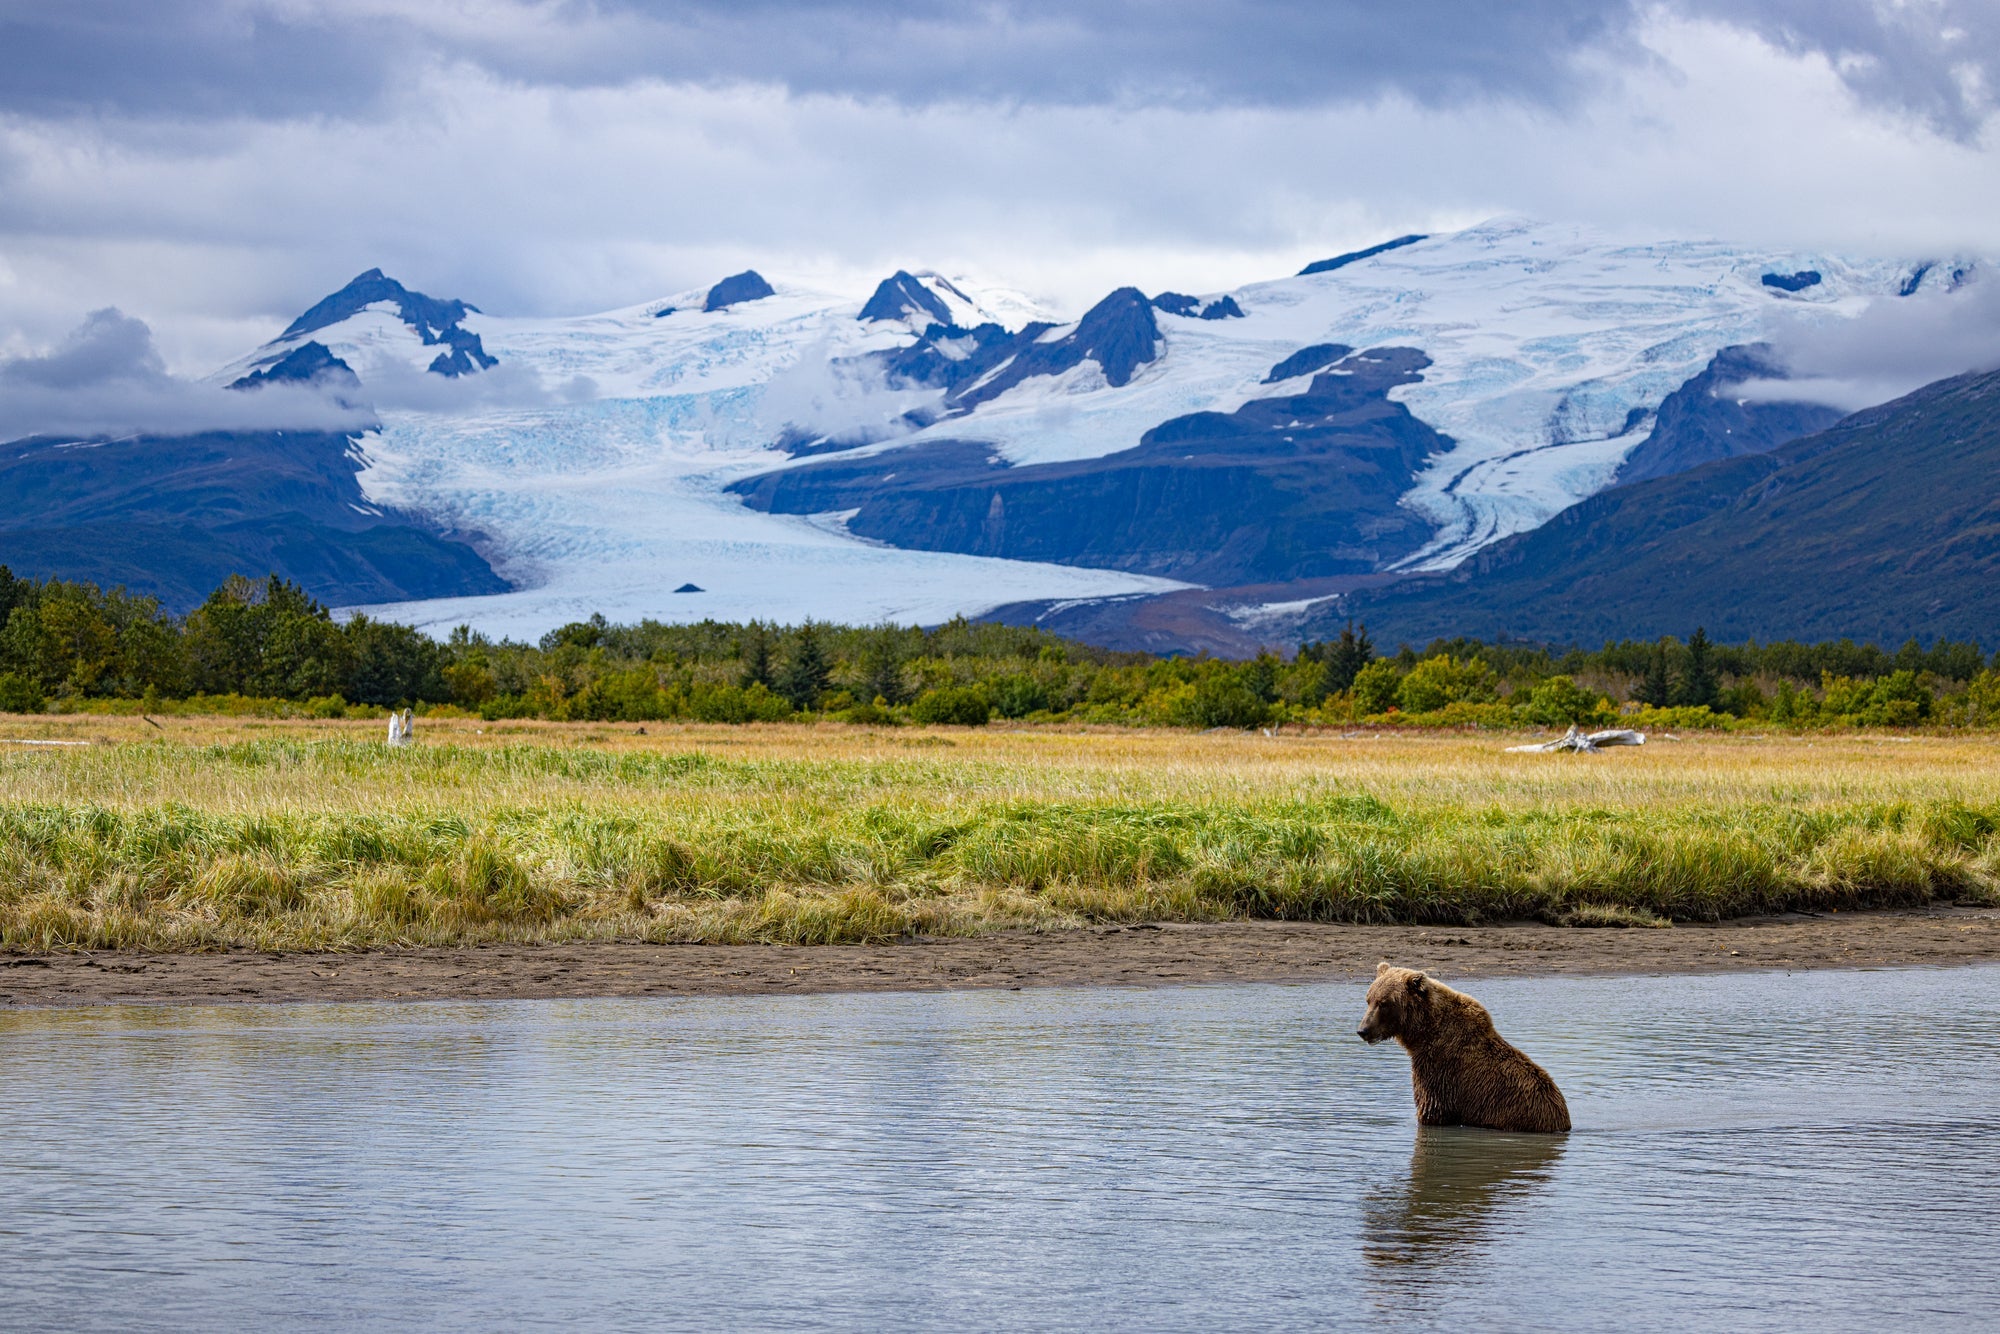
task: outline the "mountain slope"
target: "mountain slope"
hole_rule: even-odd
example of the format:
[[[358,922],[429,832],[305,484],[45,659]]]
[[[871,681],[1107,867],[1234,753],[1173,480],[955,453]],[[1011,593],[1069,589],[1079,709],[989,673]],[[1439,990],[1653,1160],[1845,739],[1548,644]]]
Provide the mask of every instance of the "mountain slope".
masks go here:
[[[1768,451],[1787,441],[1829,428],[1843,416],[1840,410],[1813,403],[1745,401],[1732,392],[1746,380],[1784,378],[1784,371],[1769,348],[1757,345],[1722,348],[1704,369],[1661,402],[1650,434],[1621,463],[1615,481],[1621,485],[1673,475],[1710,462]]]
[[[478,309],[460,300],[439,300],[406,288],[377,269],[369,269],[301,315],[275,341],[274,346],[292,344],[306,336],[346,322],[372,308],[389,307],[426,347],[443,346],[425,369],[450,378],[495,366],[497,362],[485,352],[478,335],[463,327],[464,318]]]
[[[1628,243],[1572,227],[1507,220],[1339,256],[1308,274],[1198,295],[1118,289],[1071,323],[1052,322],[1019,299],[910,267],[848,297],[770,280],[771,295],[709,311],[714,285],[594,316],[532,320],[467,313],[460,322],[516,377],[540,378],[543,400],[453,411],[384,412],[362,483],[371,500],[486,534],[498,571],[517,587],[501,598],[375,609],[429,624],[467,619],[496,632],[536,633],[579,614],[933,619],[1013,603],[1157,593],[1159,576],[1208,581],[1373,577],[1378,565],[1444,567],[1607,486],[1667,401],[1725,348],[1755,340],[1775,310],[1804,322],[1838,320],[1870,296],[1891,296],[1912,278],[1911,265],[1687,241]],[[1430,363],[1391,396],[1412,433],[1392,444],[1341,443],[1322,417],[1276,417],[1285,400],[1308,397],[1331,348],[1412,348]],[[425,349],[393,309],[374,307],[313,335],[368,383],[376,361],[423,370]],[[1763,275],[1813,271],[1822,281],[1793,293],[1764,284]],[[689,581],[705,594],[668,596]]]
[[[1410,349],[1378,349],[1349,356],[1346,348],[1326,347],[1319,372],[1287,394],[1254,400],[1232,413],[1205,412],[1172,419],[1147,432],[1134,448],[1094,460],[1010,467],[996,465],[982,443],[942,441],[855,458],[837,458],[744,479],[729,488],[759,510],[804,514],[847,511],[846,531],[903,547],[1087,564],[1209,583],[1272,581],[1366,572],[1418,548],[1431,530],[1397,503],[1426,459],[1451,445],[1388,397],[1392,389],[1418,382],[1428,359]]]
[[[217,432],[104,441],[25,440],[0,448],[0,562],[23,574],[85,580],[156,596],[173,611],[187,610],[231,573],[284,575],[331,604],[500,593],[509,587],[469,545],[368,502],[357,481],[361,465],[352,438],[335,432]]]
[[[1539,530],[1499,543],[1445,578],[1352,594],[1323,623],[1351,616],[1366,621],[1380,642],[1457,635],[1591,642],[1610,637],[1685,634],[1700,624],[1715,639],[1948,637],[2000,641],[2000,371],[1945,380],[1767,453],[1713,463],[1683,474],[1613,489],[1573,507]]]

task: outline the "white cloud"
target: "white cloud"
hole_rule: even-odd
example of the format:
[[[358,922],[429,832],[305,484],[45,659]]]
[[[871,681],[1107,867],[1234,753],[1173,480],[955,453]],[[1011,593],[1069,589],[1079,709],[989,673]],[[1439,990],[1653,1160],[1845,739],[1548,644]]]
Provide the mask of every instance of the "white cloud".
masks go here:
[[[756,406],[757,433],[766,441],[779,439],[788,428],[807,429],[830,437],[873,440],[883,439],[910,429],[899,425],[898,418],[913,409],[938,406],[943,394],[933,390],[898,389],[885,384],[879,371],[865,360],[838,360],[832,344],[805,347],[797,360],[764,384]]]
[[[375,409],[448,415],[483,410],[529,409],[596,399],[599,387],[587,376],[577,375],[562,383],[551,384],[532,368],[505,359],[492,368],[453,377],[432,373],[392,356],[387,356],[356,369],[364,385],[360,392]]]
[[[168,374],[146,324],[111,307],[93,312],[61,342],[47,351],[0,360],[0,440],[48,434],[85,437],[220,430],[341,429],[366,425],[373,415],[312,387],[279,383],[241,392]]]
[[[1792,376],[1785,380],[1749,382],[1736,388],[1739,396],[1753,401],[1812,401],[1850,411],[1886,402],[1934,381],[1963,373],[2000,369],[2000,275],[1976,271],[1960,290],[1950,291],[1938,282],[1908,297],[1880,297],[1849,321],[1827,322],[1775,316],[1767,337]]]

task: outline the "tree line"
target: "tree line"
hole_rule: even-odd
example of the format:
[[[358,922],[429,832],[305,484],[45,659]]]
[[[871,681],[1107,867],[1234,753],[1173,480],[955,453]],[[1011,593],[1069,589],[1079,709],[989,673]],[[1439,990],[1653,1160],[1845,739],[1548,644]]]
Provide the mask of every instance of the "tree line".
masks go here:
[[[342,624],[298,586],[274,576],[262,582],[233,576],[184,618],[171,617],[151,598],[80,582],[22,579],[0,565],[0,710],[31,711],[53,703],[99,699],[171,700],[220,696],[291,701],[321,700],[382,707],[450,700],[443,672],[450,659],[444,647],[415,629],[356,615]]]
[[[1595,725],[1633,718],[1669,726],[1727,725],[1734,718],[1788,726],[1990,725],[2000,721],[2000,666],[1972,643],[1911,641],[1894,650],[1850,641],[1714,645],[1704,633],[1581,649],[1455,639],[1379,653],[1364,627],[1244,661],[1111,652],[1030,628],[957,620],[935,627],[698,623],[613,625],[600,616],[554,629],[534,643],[492,639],[462,627],[441,642],[410,628],[357,615],[342,621],[289,581],[232,577],[185,617],[168,616],[153,599],[73,581],[20,579],[0,566],[0,710],[181,709],[302,712],[332,717],[399,706],[492,719],[766,721],[828,716],[859,723],[980,724],[995,718],[1211,728],[1376,721],[1447,725]]]

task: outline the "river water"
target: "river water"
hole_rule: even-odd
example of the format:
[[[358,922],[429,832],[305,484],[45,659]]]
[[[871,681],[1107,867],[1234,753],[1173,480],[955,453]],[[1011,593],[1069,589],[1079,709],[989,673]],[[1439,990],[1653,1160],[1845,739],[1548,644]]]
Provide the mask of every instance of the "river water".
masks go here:
[[[0,1328],[832,1328],[1198,1329],[1299,1327],[1871,1329],[1916,1321],[1946,1329],[2000,1322],[2000,967],[1687,978],[1510,980],[1468,986],[1564,1087],[1578,1130],[1567,1138],[1416,1130],[1403,1053],[1356,1040],[1362,987],[1330,985],[848,996],[0,1012]]]

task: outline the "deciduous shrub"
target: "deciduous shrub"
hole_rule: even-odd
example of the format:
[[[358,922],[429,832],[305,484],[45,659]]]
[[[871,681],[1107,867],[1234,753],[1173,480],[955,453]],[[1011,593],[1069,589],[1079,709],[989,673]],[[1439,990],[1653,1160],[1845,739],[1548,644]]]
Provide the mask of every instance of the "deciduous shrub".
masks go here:
[[[1457,660],[1447,653],[1422,660],[1402,679],[1397,694],[1397,703],[1405,712],[1424,713],[1440,710],[1453,702],[1480,703],[1492,701],[1495,697],[1490,671],[1483,659]]]
[[[18,671],[0,672],[0,712],[22,713],[40,711],[44,702],[44,695],[38,682]]]
[[[1020,718],[1032,713],[1050,710],[1059,703],[1049,686],[1034,676],[1022,672],[1000,677],[988,683],[987,688],[994,712],[1005,718]]]
[[[974,687],[945,686],[926,691],[915,700],[910,709],[912,720],[923,725],[954,725],[977,726],[987,724],[991,715],[991,707],[984,692]]]
[[[1548,678],[1534,687],[1524,705],[1518,707],[1526,721],[1553,726],[1610,724],[1616,717],[1616,711],[1607,700],[1580,687],[1568,676],[1559,675]]]
[[[1402,678],[1391,662],[1384,660],[1377,660],[1369,663],[1357,672],[1352,688],[1355,715],[1366,717],[1384,714],[1396,706]]]

